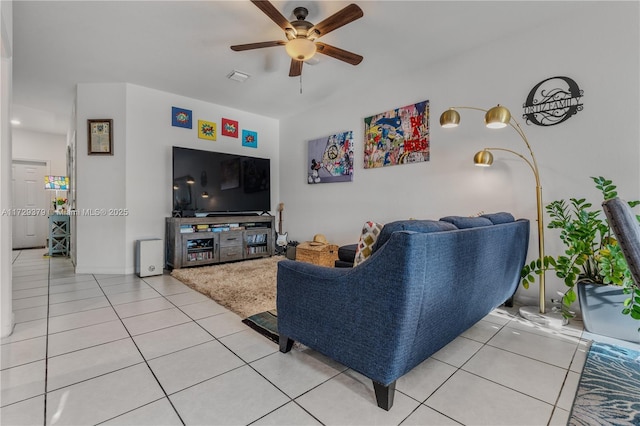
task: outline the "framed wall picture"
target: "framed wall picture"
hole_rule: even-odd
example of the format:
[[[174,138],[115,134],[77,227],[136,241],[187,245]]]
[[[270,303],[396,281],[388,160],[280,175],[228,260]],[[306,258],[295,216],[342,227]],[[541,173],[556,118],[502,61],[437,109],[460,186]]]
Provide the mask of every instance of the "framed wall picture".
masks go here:
[[[88,119],[88,155],[113,155],[113,119]]]

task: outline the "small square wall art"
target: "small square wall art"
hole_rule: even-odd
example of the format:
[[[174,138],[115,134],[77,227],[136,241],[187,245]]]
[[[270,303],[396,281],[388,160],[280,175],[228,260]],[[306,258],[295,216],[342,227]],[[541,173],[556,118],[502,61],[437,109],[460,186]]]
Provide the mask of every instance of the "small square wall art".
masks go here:
[[[307,180],[308,184],[340,182],[348,182],[353,180],[353,162],[354,160],[352,131],[345,132],[309,141],[308,147]]]
[[[223,136],[238,138],[238,122],[230,119],[222,118],[221,127],[222,127],[221,132]]]
[[[172,126],[181,127],[191,129],[192,127],[192,111],[190,110],[174,107],[172,107]]]
[[[365,118],[365,131],[364,168],[373,168],[429,161],[430,157],[429,100],[399,108]]]
[[[198,120],[198,138],[210,140],[215,141],[217,136],[216,123],[211,122],[203,120]]]
[[[257,132],[247,130],[243,130],[242,133],[242,146],[254,148],[257,148],[258,138]]]

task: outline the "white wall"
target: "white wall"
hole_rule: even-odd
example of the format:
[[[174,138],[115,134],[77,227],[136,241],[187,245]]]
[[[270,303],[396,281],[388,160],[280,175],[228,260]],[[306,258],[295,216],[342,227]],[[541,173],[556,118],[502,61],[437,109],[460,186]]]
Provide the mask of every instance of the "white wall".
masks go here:
[[[49,168],[48,173],[54,175],[66,175],[67,171],[66,164],[66,147],[67,143],[65,135],[36,132],[27,130],[22,130],[14,127],[12,136],[13,148],[12,155],[14,159],[31,160],[37,160],[49,163]]]
[[[76,165],[77,169],[76,190],[76,211],[80,213],[75,216],[76,230],[75,240],[76,246],[76,273],[125,273],[125,216],[110,216],[99,213],[95,215],[81,212],[98,212],[102,210],[126,208],[126,197],[127,185],[125,165],[127,140],[126,133],[126,84],[78,84],[77,89]],[[87,126],[87,119],[109,119],[113,119],[113,156],[88,155]]]
[[[492,130],[484,128],[482,112],[461,110],[461,125],[455,129],[440,129],[439,114],[449,107],[462,105],[489,108],[499,103],[507,106],[521,123],[522,105],[532,87],[544,79],[558,75],[572,77],[584,91],[584,110],[560,125],[545,127],[523,125],[539,164],[545,204],[558,198],[589,197],[598,205],[600,199],[588,176],[604,175],[618,184],[620,196],[630,199],[640,199],[639,62],[639,2],[579,2],[580,13],[550,25],[529,33],[515,34],[510,38],[422,69],[398,71],[375,87],[364,87],[355,80],[351,90],[334,94],[326,104],[281,121],[281,201],[286,202],[285,229],[291,240],[310,240],[315,233],[324,233],[332,244],[356,243],[363,221],[368,220],[386,222],[413,217],[436,219],[445,215],[472,215],[478,212],[508,211],[531,220],[530,258],[537,257],[535,183],[530,168],[517,157],[495,152],[494,167],[487,169],[473,167],[472,156],[483,147],[503,147],[526,153],[526,146],[512,129]],[[431,162],[363,170],[363,134],[365,117],[426,99],[430,100]],[[353,183],[307,185],[307,141],[346,130],[354,130],[356,160]],[[555,232],[547,229],[545,233],[547,254],[557,254],[562,250]],[[547,275],[547,297],[555,297],[555,291],[565,289],[552,273]],[[529,291],[520,290],[519,300],[536,302],[538,288],[532,285]],[[429,40],[425,40],[425,59],[428,55]]]
[[[172,204],[172,145],[221,152],[238,153],[271,159],[272,206],[277,205],[279,182],[279,129],[277,120],[189,98],[130,84],[114,85],[80,84],[77,95],[77,163],[78,171],[77,196],[78,210],[85,208],[126,208],[129,215],[122,217],[77,217],[77,272],[104,273],[132,273],[134,269],[134,244],[137,239],[155,237],[164,238],[166,217],[171,216]],[[86,122],[87,118],[113,118],[116,134],[114,138],[114,156],[97,157],[86,155]],[[197,138],[197,119],[217,122],[219,134],[221,117],[237,120],[241,129],[249,129],[258,132],[258,148],[241,147],[241,139],[218,135],[216,142]],[[193,129],[187,129],[171,126],[171,106],[189,109],[193,112]],[[113,176],[112,185],[101,184],[106,176]]]
[[[10,209],[12,205],[12,148],[10,119],[11,115],[12,89],[12,1],[0,1],[0,47],[1,51],[0,58],[0,209]],[[13,326],[12,297],[12,224],[10,215],[0,215],[0,337],[8,336],[12,332]]]

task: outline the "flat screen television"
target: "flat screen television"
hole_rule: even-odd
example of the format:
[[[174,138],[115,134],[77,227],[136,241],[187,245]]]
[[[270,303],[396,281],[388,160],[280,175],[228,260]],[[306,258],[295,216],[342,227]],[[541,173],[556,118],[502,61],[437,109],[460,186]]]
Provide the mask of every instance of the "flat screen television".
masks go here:
[[[267,212],[271,209],[270,188],[270,159],[178,147],[173,147],[173,211],[184,216],[192,216],[196,214],[219,213],[244,213]]]

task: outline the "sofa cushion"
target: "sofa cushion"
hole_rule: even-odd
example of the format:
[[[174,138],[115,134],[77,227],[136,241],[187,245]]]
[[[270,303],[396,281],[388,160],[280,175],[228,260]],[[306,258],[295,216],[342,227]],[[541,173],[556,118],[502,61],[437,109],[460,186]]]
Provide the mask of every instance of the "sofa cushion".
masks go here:
[[[356,250],[353,266],[357,266],[366,260],[372,254],[374,245],[380,235],[383,225],[379,223],[369,221],[364,224]]]
[[[456,226],[450,223],[433,220],[403,220],[389,223],[385,225],[373,248],[373,252],[377,251],[381,246],[385,244],[393,233],[399,231],[410,231],[424,233],[438,232],[456,230]]]
[[[475,217],[453,216],[448,216],[440,219],[440,221],[447,222],[453,224],[456,228],[461,229],[473,228],[477,227],[488,226],[494,225],[490,219],[483,217]]]
[[[480,216],[488,219],[495,225],[506,223],[510,223],[516,221],[513,215],[507,212],[497,212],[499,213],[484,214]]]

